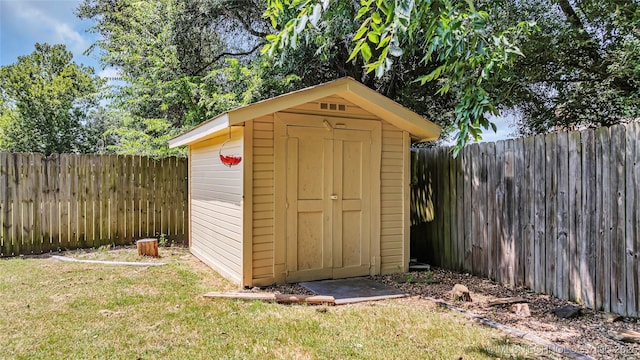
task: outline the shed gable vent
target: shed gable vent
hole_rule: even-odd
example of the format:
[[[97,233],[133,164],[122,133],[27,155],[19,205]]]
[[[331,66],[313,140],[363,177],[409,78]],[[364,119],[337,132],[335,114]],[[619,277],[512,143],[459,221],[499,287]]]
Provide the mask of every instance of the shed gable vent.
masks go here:
[[[320,103],[320,109],[324,110],[339,111],[346,111],[346,105],[342,104],[328,103]]]

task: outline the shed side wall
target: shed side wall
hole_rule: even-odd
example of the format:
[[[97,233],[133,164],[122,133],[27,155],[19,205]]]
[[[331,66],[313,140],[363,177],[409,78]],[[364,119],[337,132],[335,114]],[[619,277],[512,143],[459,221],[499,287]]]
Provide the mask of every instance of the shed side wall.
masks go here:
[[[381,225],[380,240],[381,274],[406,271],[408,264],[408,248],[405,243],[405,237],[408,236],[406,222],[405,192],[408,191],[409,181],[407,173],[405,158],[409,150],[404,138],[402,130],[388,123],[383,122],[382,133],[381,185]]]
[[[222,164],[219,159],[218,152],[222,144],[229,136],[226,134],[197,143],[191,146],[191,248],[191,252],[201,260],[225,277],[237,283],[242,283],[242,210],[243,168],[242,163],[236,166],[228,167]],[[224,154],[243,154],[242,142],[243,128],[233,128],[232,140],[225,145],[223,150]]]
[[[273,115],[257,118],[253,122],[253,253],[253,285],[268,285],[274,282],[274,177],[274,128]]]

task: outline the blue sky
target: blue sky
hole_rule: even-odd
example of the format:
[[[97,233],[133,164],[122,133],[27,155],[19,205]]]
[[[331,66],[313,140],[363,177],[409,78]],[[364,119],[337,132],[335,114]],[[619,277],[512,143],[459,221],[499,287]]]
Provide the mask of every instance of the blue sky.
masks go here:
[[[74,54],[74,61],[94,68],[96,72],[104,76],[112,76],[114,70],[102,70],[99,63],[97,53],[93,53],[88,56],[82,55],[96,39],[96,35],[85,31],[92,25],[92,21],[82,21],[74,15],[74,11],[82,1],[78,0],[0,0],[0,65],[7,65],[15,62],[18,56],[27,55],[34,51],[34,44],[38,42],[42,43],[57,44],[61,43],[66,45],[68,50]]]
[[[74,15],[74,11],[82,1],[78,0],[0,0],[0,66],[11,64],[15,62],[18,56],[27,55],[34,51],[34,44],[38,42],[43,43],[56,44],[63,43],[74,55],[74,61],[93,67],[97,74],[106,77],[115,77],[118,73],[113,69],[102,69],[98,60],[98,54],[95,52],[87,56],[82,55],[96,39],[96,35],[86,31],[92,26],[92,21],[82,21]],[[483,135],[483,141],[493,141],[506,138],[510,138],[513,131],[508,125],[508,118],[503,117],[493,119],[498,128],[498,132],[486,131]]]

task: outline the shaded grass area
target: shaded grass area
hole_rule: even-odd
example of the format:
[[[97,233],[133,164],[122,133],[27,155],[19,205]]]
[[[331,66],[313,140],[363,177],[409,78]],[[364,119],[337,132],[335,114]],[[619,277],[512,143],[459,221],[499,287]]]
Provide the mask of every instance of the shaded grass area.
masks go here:
[[[13,259],[0,261],[0,332],[2,340],[0,358],[34,359],[67,358],[102,358],[155,359],[160,358],[263,359],[336,359],[355,358],[378,359],[482,359],[509,358],[507,351],[517,355],[511,358],[527,359],[526,346],[509,344],[502,333],[480,326],[460,316],[418,299],[393,300],[335,307],[289,306],[267,303],[204,299],[200,296],[209,291],[235,290],[234,286],[196,260],[182,248],[161,249],[162,260],[167,266],[143,268],[60,262],[49,259]],[[80,258],[105,259],[129,261],[137,259],[134,249],[90,253],[73,253],[65,255]]]

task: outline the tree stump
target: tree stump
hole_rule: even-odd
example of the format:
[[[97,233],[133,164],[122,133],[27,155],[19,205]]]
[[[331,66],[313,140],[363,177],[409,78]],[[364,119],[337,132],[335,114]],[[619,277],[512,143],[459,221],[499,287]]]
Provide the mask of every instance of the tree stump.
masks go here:
[[[146,239],[141,239],[136,242],[139,256],[146,256],[159,257],[158,252],[158,240],[153,238],[148,238]]]

